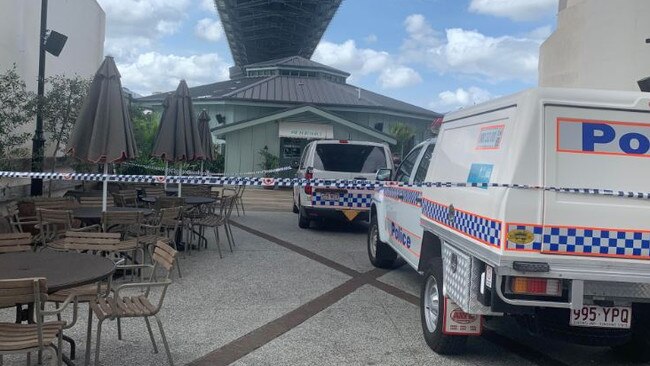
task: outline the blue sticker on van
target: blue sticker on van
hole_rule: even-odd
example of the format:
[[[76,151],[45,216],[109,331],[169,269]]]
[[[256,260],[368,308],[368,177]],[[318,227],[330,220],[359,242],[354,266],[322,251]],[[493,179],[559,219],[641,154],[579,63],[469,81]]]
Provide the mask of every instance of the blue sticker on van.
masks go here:
[[[471,165],[469,174],[467,179],[467,183],[489,183],[493,169],[493,164],[479,164],[475,163]],[[480,187],[483,189],[487,189],[487,187]]]

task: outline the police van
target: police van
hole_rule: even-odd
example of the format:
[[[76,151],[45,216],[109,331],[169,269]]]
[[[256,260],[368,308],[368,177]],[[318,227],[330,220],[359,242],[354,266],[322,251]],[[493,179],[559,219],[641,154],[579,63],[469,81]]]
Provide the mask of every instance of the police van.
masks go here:
[[[412,267],[425,275],[421,290],[421,322],[425,340],[433,350],[443,354],[460,353],[468,336],[481,334],[484,316],[514,316],[525,329],[540,335],[557,337],[580,344],[609,346],[647,360],[650,355],[650,117],[650,93],[569,89],[537,88],[449,114],[445,117],[435,146],[427,156],[431,144],[417,147],[373,198],[368,243],[369,260],[378,267],[390,267],[398,254]]]

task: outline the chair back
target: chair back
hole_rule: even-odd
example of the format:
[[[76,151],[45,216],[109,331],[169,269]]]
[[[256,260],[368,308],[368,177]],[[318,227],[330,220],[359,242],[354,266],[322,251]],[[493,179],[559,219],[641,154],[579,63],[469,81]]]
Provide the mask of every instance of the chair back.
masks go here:
[[[155,209],[158,210],[165,208],[168,208],[183,207],[185,203],[184,199],[180,197],[175,197],[159,196],[156,201],[155,205]]]
[[[65,232],[64,245],[64,249],[71,251],[83,252],[88,251],[93,253],[110,252],[117,251],[121,241],[121,234],[119,233],[82,232],[72,231]]]
[[[134,190],[121,190],[113,194],[114,200],[116,205],[120,207],[139,207],[138,196],[137,191],[133,189]]]
[[[145,196],[150,197],[165,197],[166,195],[164,188],[156,187],[148,187],[144,189],[145,195]]]
[[[126,212],[116,211],[107,211],[102,213],[102,230],[105,232],[114,232],[121,233],[124,238],[129,234],[137,235],[140,230],[140,226],[142,222],[143,215],[141,211]]]
[[[80,197],[79,200],[79,205],[82,207],[102,207],[103,199],[102,197],[92,196],[87,196],[85,197]],[[112,200],[107,199],[107,207],[114,207],[114,201]]]
[[[203,185],[184,185],[182,188],[182,194],[188,196],[208,197],[211,196],[211,189],[209,186]]]
[[[182,207],[172,207],[168,208],[164,208],[159,210],[159,223],[162,228],[171,229],[176,229],[180,222],[182,218]]]
[[[8,234],[0,234],[0,254],[4,253],[19,252],[32,251],[32,239],[31,234],[27,233],[10,233]]]
[[[167,273],[167,278],[168,278],[174,265],[176,254],[177,256],[177,251],[160,239],[156,244],[152,255],[152,259],[155,266],[159,266],[165,269]],[[153,281],[153,275],[152,278]]]
[[[43,229],[43,224],[49,224],[57,228],[62,228],[65,230],[71,229],[73,226],[73,218],[71,210],[59,209],[53,209],[37,208],[37,217],[42,231]]]
[[[45,278],[22,278],[20,279],[12,279],[0,280],[0,308],[13,306],[23,304],[34,303],[34,309],[41,309],[40,303],[41,303],[47,300],[47,292],[48,288]],[[36,317],[38,322],[39,318],[40,317]]]
[[[7,218],[11,227],[12,232],[23,232],[23,228],[20,222],[18,202],[13,201],[8,203],[6,208],[7,212]]]
[[[45,209],[71,209],[79,206],[74,197],[58,197],[54,198],[48,197],[38,197],[34,199],[34,204],[36,209],[42,208]]]

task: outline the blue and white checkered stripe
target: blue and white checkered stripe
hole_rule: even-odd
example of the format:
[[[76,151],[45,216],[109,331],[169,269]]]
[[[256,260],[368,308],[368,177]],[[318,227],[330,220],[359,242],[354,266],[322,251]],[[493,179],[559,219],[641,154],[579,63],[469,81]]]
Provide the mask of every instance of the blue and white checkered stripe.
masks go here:
[[[453,220],[449,220],[449,207],[424,199],[422,203],[422,212],[424,216],[439,223],[457,230],[490,246],[496,247],[500,247],[502,227],[502,223],[496,220],[492,220],[469,213],[455,210]]]
[[[329,200],[323,199],[321,192],[315,192],[312,196],[312,205],[317,206],[332,207],[355,208],[361,208],[368,209],[372,202],[372,193],[338,193],[339,197],[338,200]]]
[[[508,242],[507,248],[511,250],[531,250],[559,254],[573,254],[618,257],[643,257],[650,258],[650,232],[645,232],[599,229],[561,227],[530,225],[509,225],[508,230],[526,230],[534,233],[534,239],[532,243],[523,245]]]
[[[410,189],[406,189],[398,187],[389,187],[384,187],[384,195],[387,197],[417,206],[421,206],[420,200],[423,192]]]

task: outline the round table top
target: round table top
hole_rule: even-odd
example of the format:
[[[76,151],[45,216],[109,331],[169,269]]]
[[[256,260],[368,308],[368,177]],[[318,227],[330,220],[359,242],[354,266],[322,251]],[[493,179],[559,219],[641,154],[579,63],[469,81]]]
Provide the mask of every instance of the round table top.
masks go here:
[[[101,219],[102,215],[102,207],[77,207],[72,210],[74,218],[85,220],[97,220]],[[135,212],[140,211],[146,216],[152,214],[154,210],[145,208],[125,207],[107,207],[107,212]]]
[[[210,204],[216,202],[215,198],[208,197],[194,196],[185,196],[183,197],[182,197],[187,205],[195,205]],[[143,197],[140,199],[144,202],[151,203],[155,203],[157,199],[157,197]]]
[[[112,275],[115,270],[115,265],[113,261],[107,258],[95,255],[72,252],[58,252],[45,250],[38,252],[29,252],[9,253],[0,255],[0,279],[8,279],[46,277],[48,288],[48,294],[64,289],[90,284],[107,278]]]

